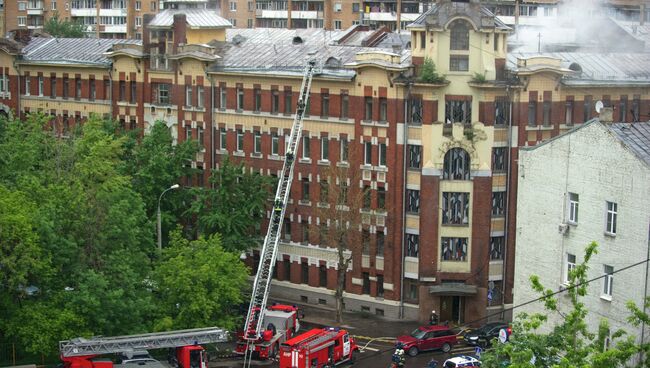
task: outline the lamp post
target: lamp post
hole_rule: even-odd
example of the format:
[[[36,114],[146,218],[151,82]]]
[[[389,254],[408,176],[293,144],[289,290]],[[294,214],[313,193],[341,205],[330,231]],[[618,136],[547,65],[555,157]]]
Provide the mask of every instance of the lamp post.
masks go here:
[[[157,236],[158,248],[160,252],[162,249],[162,241],[161,220],[161,216],[160,203],[162,198],[165,193],[171,190],[179,188],[179,184],[175,184],[163,191],[160,196],[158,201],[157,214]]]

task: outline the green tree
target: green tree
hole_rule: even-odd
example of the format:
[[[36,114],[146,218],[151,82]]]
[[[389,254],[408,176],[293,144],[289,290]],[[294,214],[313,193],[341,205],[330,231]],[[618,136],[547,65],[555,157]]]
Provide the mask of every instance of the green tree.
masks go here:
[[[234,328],[238,317],[235,306],[243,302],[244,298],[242,291],[248,287],[248,268],[239,260],[239,255],[225,251],[217,234],[207,238],[201,237],[192,241],[183,238],[179,230],[171,232],[169,246],[163,250],[163,258],[155,271],[153,280],[161,311],[156,323],[157,330],[218,326],[229,329]]]
[[[228,251],[239,252],[249,249],[254,246],[259,238],[259,226],[263,220],[264,212],[273,182],[271,178],[257,173],[252,173],[242,164],[235,164],[226,157],[221,163],[219,169],[213,172],[210,181],[212,188],[194,188],[192,192],[196,199],[193,203],[189,213],[197,219],[198,234],[209,236],[216,233],[221,234],[223,247]]]
[[[44,32],[48,33],[54,37],[63,38],[82,38],[86,37],[85,31],[85,27],[83,24],[65,19],[66,20],[60,20],[58,12],[55,12],[52,17],[47,20],[43,26]]]
[[[430,57],[425,57],[424,62],[421,68],[420,72],[419,81],[427,83],[445,83],[445,77],[438,74],[434,61]]]
[[[587,273],[589,261],[597,251],[597,244],[593,242],[586,247],[584,261],[569,273],[569,285],[566,290],[570,300],[570,307],[568,311],[563,311],[558,303],[553,290],[545,289],[536,275],[531,276],[531,287],[540,294],[546,310],[550,313],[559,313],[562,317],[562,322],[553,328],[550,333],[542,333],[538,330],[547,320],[547,315],[540,313],[518,315],[513,325],[513,332],[508,343],[504,344],[495,343],[493,348],[482,355],[483,366],[488,368],[508,366],[515,368],[541,367],[584,368],[590,367],[599,368],[625,367],[638,352],[648,348],[635,344],[635,338],[622,330],[611,331],[607,320],[602,320],[597,331],[593,332],[589,330],[585,321],[588,311],[581,299],[587,294]],[[638,321],[648,317],[643,312],[630,318]],[[605,347],[605,340],[610,337],[609,349]],[[640,308],[633,311],[630,305],[632,311],[640,312]],[[647,361],[641,364],[648,365]]]

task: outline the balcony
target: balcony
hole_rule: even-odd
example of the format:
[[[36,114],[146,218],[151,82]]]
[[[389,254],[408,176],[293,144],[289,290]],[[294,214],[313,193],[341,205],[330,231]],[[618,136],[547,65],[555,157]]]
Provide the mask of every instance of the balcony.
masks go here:
[[[98,15],[96,8],[72,8],[70,11],[72,17],[94,17]],[[99,16],[127,16],[127,9],[123,8],[117,9],[99,9]]]
[[[97,10],[94,8],[73,8],[69,11],[71,11],[71,16],[74,17],[93,17],[97,15]]]
[[[256,18],[273,19],[288,19],[288,10],[261,10],[257,9],[256,12]],[[324,11],[308,11],[293,10],[291,13],[291,19],[323,19],[324,15]]]
[[[102,29],[99,30],[103,33],[125,33],[126,35],[127,30],[127,26],[125,25],[104,25]]]
[[[153,71],[173,71],[174,61],[170,60],[164,55],[150,55],[150,69]]]
[[[27,15],[30,16],[42,16],[44,12],[44,10],[41,6],[41,8],[27,8]]]
[[[363,19],[367,21],[384,22],[397,22],[397,12],[371,12],[363,14]],[[401,22],[411,22],[415,21],[420,14],[414,13],[401,13]]]

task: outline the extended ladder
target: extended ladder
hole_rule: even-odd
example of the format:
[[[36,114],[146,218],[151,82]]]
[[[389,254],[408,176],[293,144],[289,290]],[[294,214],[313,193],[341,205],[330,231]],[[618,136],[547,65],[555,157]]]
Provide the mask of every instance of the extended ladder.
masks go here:
[[[76,338],[71,340],[61,341],[59,345],[60,352],[63,357],[68,357],[133,351],[137,350],[165,348],[223,342],[228,341],[228,331],[218,328],[201,328],[195,329],[181,330],[169,332],[152,333],[137,335],[110,337]]]
[[[248,342],[248,346],[259,338],[262,327],[262,323],[267,303],[268,293],[276,258],[279,239],[282,229],[286,206],[289,196],[290,188],[293,176],[293,170],[297,152],[296,152],[301,136],[305,111],[308,102],[313,75],[317,72],[316,62],[311,60],[305,68],[296,112],[287,147],[281,176],[280,176],[266,237],[261,251],[259,264],[253,287],[251,300],[244,327],[244,337]]]

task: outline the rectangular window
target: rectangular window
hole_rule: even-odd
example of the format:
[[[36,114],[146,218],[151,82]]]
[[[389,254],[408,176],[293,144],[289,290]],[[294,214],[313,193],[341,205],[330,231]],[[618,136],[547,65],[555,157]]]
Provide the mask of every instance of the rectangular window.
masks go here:
[[[30,95],[30,90],[31,78],[30,76],[26,76],[25,79],[25,95],[28,96]]]
[[[341,107],[340,111],[341,113],[340,118],[342,119],[346,119],[348,118],[349,108],[349,96],[347,92],[342,92],[340,97],[341,99]]]
[[[75,97],[76,99],[80,99],[81,97],[82,85],[81,78],[77,77],[76,79],[75,77]]]
[[[320,267],[319,265],[319,286],[322,287],[327,287],[327,269],[325,265],[321,265]]]
[[[136,103],[137,91],[137,85],[135,81],[131,81],[130,84],[130,102],[131,104],[135,104]]]
[[[370,294],[370,284],[369,273],[367,272],[363,272],[362,275],[362,294]]]
[[[418,145],[408,145],[409,169],[421,169],[422,159],[422,147]]]
[[[406,194],[406,212],[408,213],[417,214],[419,213],[420,203],[420,191],[418,190],[407,189]]]
[[[57,11],[57,5],[56,0],[52,0],[51,3],[51,10],[55,11],[56,9]]]
[[[225,86],[225,85],[221,87],[220,88],[220,103],[219,107],[222,109],[226,109],[227,107],[227,90]]]
[[[608,265],[604,265],[604,273],[605,277],[603,279],[604,281],[603,286],[603,294],[607,296],[612,297],[613,293],[613,276],[614,270],[613,266]]]
[[[241,112],[244,108],[244,91],[243,87],[237,87],[236,91],[237,95],[237,102],[236,109]]]
[[[492,195],[492,216],[496,217],[499,216],[504,216],[505,212],[505,192],[493,192]]]
[[[237,10],[237,2],[235,2],[231,1],[229,4],[229,10],[233,12]]]
[[[254,134],[254,153],[258,153],[257,154],[261,153],[261,141],[262,137],[260,132],[259,131],[255,131]]]
[[[363,199],[362,204],[364,209],[369,209],[371,206],[371,191],[370,186],[366,185],[363,190]]]
[[[254,20],[250,18],[248,18],[247,21],[247,28],[253,28],[254,22]]]
[[[186,141],[188,141],[192,140],[192,130],[191,126],[186,126],[185,129],[186,137]]]
[[[170,104],[170,85],[168,84],[159,84],[158,87],[158,104],[166,105]]]
[[[309,282],[309,266],[307,262],[301,262],[301,283],[306,284],[310,283]]]
[[[110,80],[109,79],[105,79],[103,80],[104,94],[104,99],[107,100],[111,100],[112,98],[112,85]]]
[[[279,137],[276,132],[272,134],[271,154],[274,155],[279,155]]]
[[[569,193],[569,208],[568,221],[574,224],[578,224],[578,219],[579,199],[579,195],[575,193]]]
[[[528,106],[528,125],[531,126],[535,126],[536,124],[536,111],[537,105],[536,101],[529,101]]]
[[[372,163],[372,143],[368,141],[369,142],[364,142],[364,164],[367,165],[371,165]]]
[[[25,16],[17,16],[18,26],[26,26],[27,24],[27,17]],[[19,5],[21,4],[20,2]]]
[[[204,108],[205,103],[204,102],[204,87],[202,86],[197,86],[197,107],[200,108]]]
[[[383,232],[384,231],[380,231],[376,233],[376,256],[381,257],[385,256],[384,255],[385,237],[385,236]]]
[[[405,252],[407,257],[418,257],[419,251],[419,235],[417,234],[411,234],[407,233],[406,236],[406,252]]]
[[[574,103],[572,100],[568,100],[565,104],[565,124],[568,125],[573,125],[573,117]]]
[[[329,184],[327,180],[323,178],[320,182],[320,194],[319,201],[322,203],[326,203],[328,202],[329,190]]]
[[[471,101],[465,100],[448,100],[445,104],[445,118],[447,124],[456,123],[471,124]]]
[[[576,256],[573,254],[567,253],[566,264],[566,268],[564,278],[565,283],[569,283],[571,277],[571,273],[576,267]]]
[[[186,93],[185,98],[185,106],[190,107],[193,105],[192,102],[192,86],[190,85],[186,85],[185,90]]]
[[[329,160],[329,137],[321,137],[321,160],[325,161]]]
[[[348,161],[349,149],[349,142],[346,138],[342,138],[340,142],[340,148],[341,150],[340,155],[340,159],[343,163]]]
[[[339,195],[337,199],[338,201],[338,205],[347,205],[348,201],[348,198],[349,184],[346,180],[342,180],[340,183],[339,188]]]
[[[287,281],[291,279],[291,263],[289,259],[285,259],[284,261],[283,259],[284,273],[284,280],[288,280]]]
[[[204,131],[203,127],[197,127],[197,139],[199,143],[200,146],[203,147],[204,137]]]
[[[510,103],[507,97],[501,96],[495,99],[494,107],[495,109],[495,125],[504,125],[508,123],[510,118]]]
[[[151,3],[150,7],[151,11],[155,11],[156,9],[156,5],[157,1],[151,1]]]
[[[305,159],[309,159],[310,157],[310,140],[309,136],[304,135],[302,141],[303,145],[301,146],[303,147],[302,154],[302,158]]]
[[[592,96],[584,96],[583,109],[583,122],[587,122],[591,119],[593,106],[592,105]]]
[[[63,77],[63,98],[66,99],[69,97],[69,78],[67,77]]]
[[[504,172],[506,169],[506,161],[507,147],[494,147],[492,155],[492,168],[493,172]]]
[[[118,100],[121,101],[125,101],[126,97],[126,82],[124,81],[119,81],[119,91]],[[64,86],[66,81],[64,77]]]
[[[242,130],[237,130],[237,145],[236,150],[240,152],[242,152],[244,148],[244,134]]]
[[[362,232],[362,254],[365,255],[369,255],[370,253],[370,235],[369,231],[364,229]]]
[[[373,102],[373,98],[371,97],[365,97],[364,101],[365,101],[364,107],[365,105],[364,116],[364,120],[369,121],[373,120],[372,119]]]
[[[639,122],[640,120],[640,96],[638,95],[634,95],[632,103],[632,110],[631,108],[633,122]],[[648,13],[650,17],[650,10]]]
[[[276,114],[279,112],[279,92],[277,89],[273,89],[272,91],[271,100],[271,113]]]
[[[544,101],[543,104],[543,122],[544,126],[549,126],[551,123],[551,101]]]
[[[293,113],[292,95],[292,91],[290,90],[285,89],[284,94],[285,111],[283,112],[288,115],[289,115]]]
[[[254,112],[259,112],[261,111],[262,97],[262,93],[261,88],[258,87],[254,89]]]
[[[379,114],[380,112],[379,121],[384,122],[388,121],[387,120],[387,99],[385,98],[380,98],[379,101],[379,105],[380,109]]]
[[[96,98],[96,86],[95,79],[90,79],[89,82],[89,100],[94,101]]]
[[[503,256],[505,239],[503,236],[499,236],[495,237],[491,237],[490,240],[490,260],[503,260]]]
[[[469,225],[469,220],[470,194],[465,192],[443,192],[442,205],[442,223],[445,225]]]
[[[383,210],[385,209],[386,197],[386,192],[384,187],[378,185],[377,190],[377,209],[379,210]]]
[[[141,1],[135,1],[135,9],[136,11],[140,11],[141,9]]]
[[[141,17],[135,17],[135,26],[137,27],[141,27],[142,25],[143,18]]]
[[[418,97],[413,97],[410,101],[410,106],[411,110],[409,115],[412,124],[419,125],[422,123],[423,109],[423,105],[422,98]]]
[[[38,94],[41,98],[44,94],[44,81],[43,76],[38,76]]]
[[[606,233],[614,235],[615,233],[616,235],[617,207],[617,203],[606,201],[607,207],[606,230],[605,228]]]
[[[441,249],[442,261],[459,261],[463,262],[467,260],[468,243],[468,239],[466,238],[446,237],[442,237]]]
[[[329,117],[329,93],[322,93],[321,96],[321,117],[325,118]]]
[[[425,49],[426,45],[426,32],[420,32],[420,42],[419,46],[421,49]]]
[[[469,56],[467,55],[451,55],[450,58],[450,71],[468,71],[469,69]]]
[[[227,133],[226,128],[220,128],[219,134],[220,144],[220,149],[222,150],[226,150],[227,148]]]
[[[620,98],[619,105],[619,122],[626,122],[627,110],[627,96],[623,94]]]
[[[300,198],[304,201],[309,201],[310,199],[310,185],[309,178],[307,177],[303,177],[302,180],[302,198]]]
[[[387,148],[386,143],[379,143],[379,166],[381,166],[385,167],[386,165],[386,150]]]
[[[377,275],[377,297],[383,298],[384,296],[384,279],[383,275]],[[382,314],[380,315],[383,315],[383,311]]]
[[[334,29],[338,30],[342,29],[342,21],[340,20],[335,20],[334,23]]]
[[[56,77],[51,77],[50,86],[51,86],[50,97],[52,98],[56,98],[57,94],[56,93]]]

